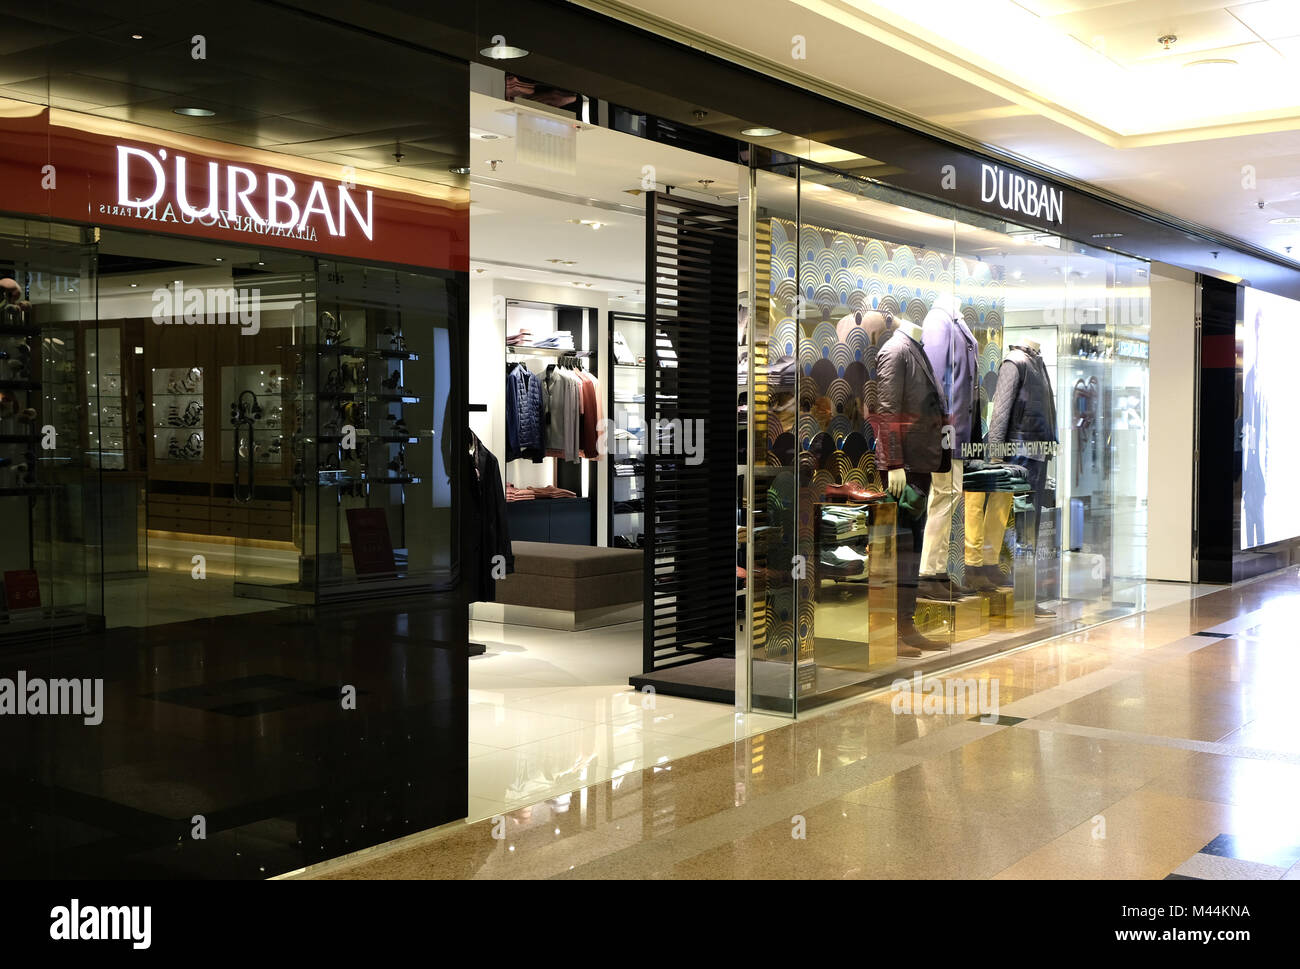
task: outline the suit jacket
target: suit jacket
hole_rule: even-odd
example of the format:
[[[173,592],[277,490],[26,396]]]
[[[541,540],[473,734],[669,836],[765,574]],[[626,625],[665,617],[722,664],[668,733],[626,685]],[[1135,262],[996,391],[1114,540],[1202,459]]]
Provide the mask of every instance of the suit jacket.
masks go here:
[[[1040,354],[1021,347],[1013,347],[1008,350],[1000,367],[988,435],[990,457],[998,457],[1002,446],[1009,444],[1019,447],[1030,460],[1045,461],[1049,455],[1034,446],[1058,441],[1054,392],[1048,372]]]
[[[885,342],[878,355],[878,409],[872,420],[877,436],[877,466],[882,472],[900,468],[919,473],[945,472],[951,468],[951,450],[943,448],[943,428],[947,420],[947,405],[926,353],[911,337],[898,330]]]
[[[463,494],[467,504],[462,541],[461,576],[466,585],[468,601],[495,602],[496,581],[492,574],[495,555],[503,556],[506,574],[514,571],[514,562],[507,518],[507,507],[498,461],[473,432],[468,431],[469,448],[464,455],[463,473],[465,477]]]
[[[922,326],[924,348],[940,387],[948,402],[947,420],[955,428],[954,447],[959,457],[963,445],[982,441],[980,406],[980,379],[977,343],[969,328],[960,316],[955,316],[943,308],[936,307],[927,314]]]

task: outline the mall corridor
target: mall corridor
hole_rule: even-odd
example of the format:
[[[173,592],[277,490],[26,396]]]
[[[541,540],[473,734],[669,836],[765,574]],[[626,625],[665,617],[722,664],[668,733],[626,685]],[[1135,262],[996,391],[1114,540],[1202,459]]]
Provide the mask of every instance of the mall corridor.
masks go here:
[[[946,675],[996,683],[1001,704],[996,724],[965,715],[895,713],[897,692],[885,691],[725,746],[639,770],[495,819],[453,825],[316,868],[309,878],[477,878],[689,879],[693,878],[910,879],[1295,879],[1300,878],[1300,829],[1294,804],[1300,792],[1300,739],[1289,692],[1300,667],[1294,644],[1300,613],[1300,576],[1295,569],[996,657]]]

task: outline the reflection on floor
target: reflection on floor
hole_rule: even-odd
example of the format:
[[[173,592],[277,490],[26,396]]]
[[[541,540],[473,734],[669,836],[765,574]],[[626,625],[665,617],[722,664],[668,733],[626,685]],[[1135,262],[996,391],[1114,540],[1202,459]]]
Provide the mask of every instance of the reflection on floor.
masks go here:
[[[262,878],[464,817],[467,778],[465,698],[468,692],[463,603],[426,593],[406,599],[352,603],[315,612],[293,609],[114,629],[0,655],[0,677],[102,681],[98,725],[80,715],[0,716],[0,780],[5,810],[0,813],[0,850],[6,875],[17,878]]]
[[[899,675],[910,676],[913,671],[952,667],[966,655],[973,659],[1028,642],[1071,633],[1084,627],[1187,600],[1224,588],[1218,585],[1113,580],[1108,596],[1099,599],[1097,589],[1086,590],[1089,597],[1078,600],[1050,600],[1043,603],[1055,616],[1027,619],[1011,625],[990,621],[987,632],[956,639],[943,652],[927,652],[916,658],[896,657],[891,651],[881,662],[871,658],[863,641],[866,588],[849,583],[827,585],[817,606],[817,640],[814,654],[817,661],[817,694],[823,694],[877,680],[881,686]],[[945,642],[943,635],[931,633],[933,640]],[[793,679],[788,671],[784,679]]]
[[[1294,568],[1268,578],[1192,598],[978,663],[925,684],[922,696],[881,694],[828,705],[817,714],[706,751],[640,767],[506,814],[501,839],[490,821],[450,826],[311,872],[327,878],[1134,878],[1300,878],[1300,843],[1294,804],[1300,793],[1300,740],[1292,707],[1300,663],[1294,631],[1300,620],[1300,578]],[[931,684],[998,687],[997,717],[987,722],[957,699],[927,710]],[[792,838],[792,816],[803,817],[805,838]]]
[[[236,597],[230,577],[213,576],[204,581],[196,581],[189,572],[174,572],[156,569],[143,576],[106,579],[104,585],[105,620],[109,627],[133,626],[140,627],[229,615],[262,612],[276,607],[275,603],[257,599]]]
[[[276,608],[283,603],[236,594],[235,577],[243,583],[280,584],[298,581],[298,551],[286,542],[243,542],[237,547],[234,541],[150,531],[148,543],[149,571],[140,575],[104,578],[104,616],[108,628],[127,626],[141,627],[230,615],[262,612]]]
[[[470,659],[469,820],[477,820],[613,779],[779,725],[783,720],[761,714],[736,714],[732,706],[660,695],[645,696],[627,686],[628,675],[641,670],[642,642],[640,622],[576,632],[475,621],[471,623],[471,640],[488,646],[486,654]]]

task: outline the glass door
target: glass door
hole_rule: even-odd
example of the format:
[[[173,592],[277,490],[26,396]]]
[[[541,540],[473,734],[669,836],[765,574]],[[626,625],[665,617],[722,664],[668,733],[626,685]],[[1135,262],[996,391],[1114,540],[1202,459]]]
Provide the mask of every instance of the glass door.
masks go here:
[[[214,532],[233,541],[235,595],[243,599],[267,599],[280,602],[312,602],[314,597],[310,583],[304,583],[301,563],[304,538],[303,515],[308,503],[303,455],[307,436],[307,334],[315,312],[315,269],[313,261],[304,257],[265,253],[256,266],[235,274],[233,292],[239,300],[240,329],[224,333],[229,349],[219,353],[213,379],[218,390],[219,468],[211,502]]]

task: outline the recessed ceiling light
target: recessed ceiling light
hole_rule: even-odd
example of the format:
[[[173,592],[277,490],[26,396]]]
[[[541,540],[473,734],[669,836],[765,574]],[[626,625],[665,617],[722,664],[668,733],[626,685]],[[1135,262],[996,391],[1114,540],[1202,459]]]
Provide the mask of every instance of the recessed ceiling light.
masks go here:
[[[769,137],[779,135],[783,133],[779,129],[763,126],[752,126],[741,129],[741,134],[747,137]]]
[[[470,137],[475,140],[490,141],[499,140],[502,136],[492,132],[471,130]]]
[[[1287,225],[1300,224],[1300,217],[1289,217],[1279,217],[1268,220],[1270,224],[1281,225]]]
[[[131,283],[129,284],[131,288],[136,288],[138,287],[138,283]]]
[[[1205,58],[1187,62],[1182,66],[1188,70],[1192,68],[1203,69],[1222,70],[1235,68],[1239,66],[1239,62],[1234,59],[1228,58]]]
[[[223,257],[215,257],[215,261],[220,262],[224,261]]]
[[[566,220],[566,223],[584,226],[592,229],[597,230],[608,224],[596,220],[571,218]]]
[[[132,40],[143,40],[143,35],[138,33],[134,33],[130,35]]]
[[[500,60],[521,58],[529,54],[528,50],[502,42],[480,49],[480,55],[487,58]]]
[[[173,112],[179,115],[191,117],[211,117],[217,113],[210,109],[190,106],[174,107]]]
[[[449,168],[450,173],[460,175],[467,175],[471,174],[471,168],[468,166],[453,166]]]

